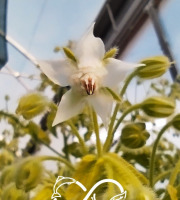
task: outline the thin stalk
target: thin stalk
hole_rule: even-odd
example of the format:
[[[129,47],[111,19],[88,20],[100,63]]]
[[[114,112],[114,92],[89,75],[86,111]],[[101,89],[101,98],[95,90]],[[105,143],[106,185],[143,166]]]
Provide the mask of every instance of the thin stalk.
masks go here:
[[[169,185],[174,185],[175,179],[176,181],[177,176],[180,171],[180,159],[175,166],[175,167],[172,172],[169,180]]]
[[[87,148],[83,139],[80,135],[78,131],[72,122],[73,121],[69,121],[67,122],[69,126],[70,126],[72,130],[74,135],[78,138],[80,145],[81,143],[82,149],[84,154],[87,154],[88,150],[87,152]]]
[[[104,147],[104,151],[106,152],[109,151],[111,145],[114,137],[114,135],[116,131],[120,124],[126,116],[127,115],[134,110],[139,109],[141,106],[141,104],[136,104],[132,106],[127,109],[121,116],[117,122],[114,128],[110,134],[108,134]]]
[[[53,160],[58,161],[63,163],[72,170],[74,170],[74,168],[72,164],[65,159],[60,157],[50,156],[39,156],[41,157],[37,157],[42,161]]]
[[[91,111],[91,115],[93,123],[95,133],[96,137],[97,154],[99,158],[100,156],[101,158],[102,153],[102,149],[99,133],[99,127],[96,113],[95,112],[92,107]]]
[[[107,137],[103,147],[103,151],[105,152],[109,150],[108,148],[110,140],[112,143],[113,138],[112,134],[114,123],[116,119],[117,114],[120,106],[119,102],[118,104],[116,104],[113,114],[111,120],[108,131]],[[111,138],[112,136],[112,140]]]
[[[154,183],[154,175],[155,159],[155,155],[157,148],[159,142],[162,136],[167,129],[172,125],[172,121],[169,122],[162,128],[157,137],[153,146],[153,147],[150,160],[150,169],[149,174],[150,186],[153,187]]]
[[[169,171],[165,171],[163,172],[155,178],[154,183],[156,183],[160,180],[164,179],[169,176],[172,170],[167,170]]]
[[[117,114],[119,110],[120,106],[120,105],[121,104],[117,103],[114,110],[111,120],[109,127],[108,133],[103,149],[104,151],[108,151],[109,149],[108,145],[109,146],[110,137],[112,137],[111,143],[113,139],[114,134],[113,136],[113,129]],[[125,84],[124,84],[122,89],[120,93],[120,97],[122,97],[126,91],[127,88],[132,79],[137,75],[138,71],[144,68],[146,66],[142,66],[137,68],[128,76],[127,77],[125,81]]]
[[[125,81],[125,84],[124,84],[122,89],[120,93],[120,96],[123,96],[129,84],[133,78],[137,75],[138,71],[142,70],[145,66],[143,66],[136,68],[130,75],[129,73],[129,77],[128,75]]]
[[[43,141],[39,139],[38,138],[38,142],[42,144],[52,151],[60,157],[63,158],[65,157],[53,148],[47,144]]]
[[[26,127],[23,123],[21,123],[17,117],[12,114],[7,113],[2,111],[0,111],[0,115],[2,115],[6,118],[9,118],[13,120],[23,128],[27,128]],[[39,139],[38,138],[38,142],[44,145],[59,156],[61,157],[65,157],[64,156],[51,147],[43,141]]]

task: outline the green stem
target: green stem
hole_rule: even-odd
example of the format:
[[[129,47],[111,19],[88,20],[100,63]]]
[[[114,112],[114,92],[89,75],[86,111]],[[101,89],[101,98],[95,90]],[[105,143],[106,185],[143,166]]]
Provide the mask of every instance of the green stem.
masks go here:
[[[172,125],[172,121],[169,122],[162,128],[157,137],[153,146],[153,147],[150,160],[150,169],[149,174],[150,186],[153,187],[154,183],[154,179],[153,181],[154,175],[155,159],[155,155],[159,141],[161,138],[161,137],[166,130]]]
[[[70,126],[72,130],[74,135],[78,138],[80,144],[81,144],[84,155],[85,154],[89,153],[88,152],[87,148],[82,137],[80,135],[74,124],[73,125],[72,121],[68,120],[70,121],[67,122],[69,126]]]
[[[163,172],[155,178],[154,183],[156,183],[160,180],[167,178],[170,174],[172,170],[167,170],[169,171],[165,171]]]
[[[124,84],[122,89],[120,93],[120,96],[123,96],[129,84],[133,78],[137,75],[138,71],[142,69],[143,68],[145,67],[143,66],[144,67],[140,67],[136,68],[130,75],[129,73],[129,77],[128,75],[125,81],[125,84]]]
[[[113,138],[114,135],[112,135],[113,131],[113,129],[116,118],[118,112],[120,107],[120,105],[121,104],[117,103],[114,110],[111,120],[109,127],[108,133],[103,149],[105,152],[109,150],[109,142],[112,142]],[[137,68],[126,78],[125,83],[120,93],[121,98],[124,94],[129,84],[133,78],[137,75],[138,71],[142,69],[143,68],[145,67],[143,66],[144,67],[139,67]]]
[[[51,160],[59,161],[63,163],[67,166],[72,170],[74,170],[74,168],[72,164],[65,159],[60,157],[50,156],[41,156],[37,158],[40,158],[38,159],[42,161]]]
[[[106,141],[104,145],[104,150],[105,152],[109,151],[111,145],[114,137],[114,135],[116,131],[120,124],[126,116],[128,114],[134,110],[139,109],[141,106],[141,104],[136,104],[130,107],[126,110],[124,112],[119,119],[116,124],[114,128],[111,132],[108,132],[108,135]]]
[[[64,156],[57,151],[53,148],[47,144],[43,141],[39,139],[37,139],[39,143],[43,144],[45,146],[53,152],[59,156],[63,158]]]
[[[91,113],[93,124],[96,137],[97,154],[99,158],[100,156],[101,158],[102,153],[102,149],[99,133],[99,128],[98,123],[97,116],[93,108],[91,109]]]
[[[105,152],[108,151],[109,141],[110,143],[111,139],[113,129],[114,123],[116,119],[117,114],[120,106],[120,104],[116,104],[113,114],[111,120],[108,131],[107,137],[103,147],[103,151]]]
[[[177,164],[176,163],[175,167],[172,172],[170,177],[169,182],[170,185],[174,185],[175,179],[176,181],[177,176],[180,171],[180,159]]]

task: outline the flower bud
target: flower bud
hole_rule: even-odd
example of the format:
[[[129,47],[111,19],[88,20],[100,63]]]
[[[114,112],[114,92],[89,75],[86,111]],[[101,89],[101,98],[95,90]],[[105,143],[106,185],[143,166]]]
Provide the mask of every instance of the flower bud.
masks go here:
[[[24,96],[19,100],[19,104],[17,110],[16,108],[16,113],[21,115],[27,120],[32,118],[46,111],[48,104],[49,106],[49,101],[43,96],[41,94],[35,93],[31,93]]]
[[[14,181],[15,170],[15,166],[13,165],[9,165],[11,166],[7,166],[2,170],[1,174],[0,179],[1,188],[3,185],[3,187],[7,185],[11,182]]]
[[[9,165],[13,162],[14,158],[12,154],[8,151],[7,150],[3,150],[0,154],[0,170],[4,168],[4,166]]]
[[[144,123],[132,123],[127,125],[122,129],[121,140],[124,145],[129,148],[139,148],[145,145],[146,141],[149,137],[150,136],[148,132],[147,132],[145,128],[146,128]]]
[[[11,183],[3,189],[2,194],[1,196],[3,200],[28,200],[28,196],[27,195],[23,190],[19,189],[17,189],[15,183]]]
[[[164,56],[154,56],[156,57],[152,57],[142,60],[141,63],[147,65],[141,69],[137,72],[137,76],[144,79],[151,79],[156,78],[161,76],[167,71],[171,64],[169,61],[168,57]]]
[[[173,127],[177,129],[178,130],[180,130],[180,114],[177,115],[173,118],[172,123]]]
[[[154,117],[161,118],[171,116],[169,115],[173,114],[175,108],[175,104],[173,100],[172,102],[172,99],[165,97],[160,97],[156,96],[158,97],[151,97],[145,100],[144,101],[142,104],[141,109],[148,115],[152,117]]]
[[[41,163],[36,159],[32,158],[29,158],[22,161],[22,162],[18,164],[16,173],[15,178],[16,183],[17,187],[18,188],[22,189],[26,191],[28,191],[34,188],[40,183],[42,176],[43,172],[43,168]]]

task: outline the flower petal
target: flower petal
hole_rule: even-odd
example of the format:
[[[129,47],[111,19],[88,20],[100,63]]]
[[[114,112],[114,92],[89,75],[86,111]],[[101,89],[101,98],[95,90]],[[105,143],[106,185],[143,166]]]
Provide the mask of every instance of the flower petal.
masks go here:
[[[43,73],[52,81],[56,84],[60,85],[61,86],[68,86],[69,84],[69,77],[71,73],[71,68],[67,61],[65,60],[56,60],[54,61],[39,61],[39,66]]]
[[[109,119],[111,114],[112,108],[113,100],[111,96],[106,94],[107,93],[99,92],[93,95],[89,96],[88,95],[87,101],[88,99],[89,104],[91,104],[95,110],[102,120],[105,127],[107,128]]]
[[[86,67],[97,67],[102,65],[101,61],[104,56],[105,52],[105,49],[104,44],[100,38],[98,38],[94,37],[93,31],[94,27],[94,23],[80,40],[77,43],[75,47],[74,52],[75,56],[78,58],[79,64],[79,68]]]
[[[145,64],[136,64],[124,62],[120,60],[112,58],[110,58],[108,59],[108,63],[105,67],[108,72],[106,76],[104,76],[102,85],[105,86],[109,87],[113,87],[117,86],[117,84],[123,81],[126,75],[130,70],[135,69],[135,67],[142,66]]]
[[[73,117],[81,112],[84,106],[84,102],[82,96],[78,95],[75,91],[71,89],[72,90],[70,90],[64,94],[62,98],[56,114],[55,118],[53,122],[53,126],[54,126]]]

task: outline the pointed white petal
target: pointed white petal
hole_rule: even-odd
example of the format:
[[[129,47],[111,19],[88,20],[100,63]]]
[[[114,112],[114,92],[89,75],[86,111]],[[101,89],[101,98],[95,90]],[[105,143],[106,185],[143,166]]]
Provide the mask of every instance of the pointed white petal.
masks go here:
[[[94,27],[94,23],[89,29],[77,43],[75,48],[74,51],[75,56],[78,58],[79,62],[79,68],[84,67],[96,67],[101,66],[101,61],[105,53],[105,49],[104,44],[100,38],[94,37],[93,31]]]
[[[53,122],[53,126],[54,126],[73,117],[80,113],[81,113],[82,110],[84,106],[84,102],[82,96],[81,96],[76,93],[71,89],[72,90],[70,90],[64,94],[59,105],[55,118]]]
[[[68,86],[69,84],[69,77],[71,73],[71,67],[66,60],[56,60],[54,61],[39,61],[39,64],[40,68],[45,75],[52,81],[56,84],[60,85],[61,86]]]
[[[95,110],[102,120],[103,123],[106,128],[108,127],[106,126],[108,126],[111,113],[112,110],[113,100],[111,96],[106,94],[107,93],[99,92],[95,94],[88,97],[87,99],[90,105],[91,104]]]
[[[103,81],[102,85],[105,86],[109,87],[113,87],[117,86],[118,83],[122,82],[125,78],[127,74],[130,70],[135,69],[137,67],[145,65],[143,64],[137,64],[124,62],[120,60],[112,58],[110,58],[108,59],[108,63],[105,67],[108,72],[106,76],[105,75]]]

